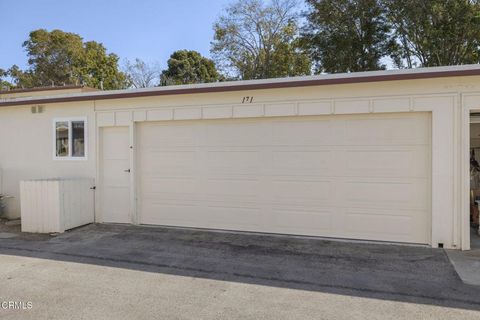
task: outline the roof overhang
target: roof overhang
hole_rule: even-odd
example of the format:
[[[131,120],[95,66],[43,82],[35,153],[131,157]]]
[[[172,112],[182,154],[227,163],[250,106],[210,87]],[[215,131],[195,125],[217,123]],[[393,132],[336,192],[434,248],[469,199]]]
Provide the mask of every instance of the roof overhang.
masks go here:
[[[82,89],[90,91],[97,91],[98,89],[93,88],[82,85],[65,85],[63,86],[57,86],[43,87],[27,88],[23,88],[7,90],[0,90],[0,95],[11,94],[24,93],[37,92],[58,91],[63,90]]]
[[[395,70],[351,73],[334,74],[300,77],[279,78],[275,79],[240,81],[235,81],[188,85],[183,85],[149,88],[75,93],[63,95],[8,99],[9,100],[0,100],[0,107],[35,104],[87,101],[159,96],[187,94],[193,94],[223,92],[302,87],[332,85],[363,83],[387,81],[396,81],[453,77],[480,76],[480,65],[464,65],[460,66],[437,67]]]

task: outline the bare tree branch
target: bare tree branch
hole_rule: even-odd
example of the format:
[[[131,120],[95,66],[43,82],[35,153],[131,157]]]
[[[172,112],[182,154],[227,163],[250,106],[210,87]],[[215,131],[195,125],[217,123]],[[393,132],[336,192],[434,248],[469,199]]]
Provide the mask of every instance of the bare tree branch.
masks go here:
[[[151,87],[159,85],[160,80],[161,68],[156,64],[149,64],[138,58],[136,58],[133,62],[126,60],[124,70],[128,77],[132,87],[137,88],[142,88]]]

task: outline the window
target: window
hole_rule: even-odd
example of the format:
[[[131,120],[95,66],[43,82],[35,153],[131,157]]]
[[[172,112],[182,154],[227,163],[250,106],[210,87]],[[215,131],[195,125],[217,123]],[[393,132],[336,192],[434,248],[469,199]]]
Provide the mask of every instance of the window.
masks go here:
[[[85,118],[78,118],[74,119],[54,119],[54,158],[58,160],[83,160],[87,158],[87,147],[86,124],[87,122]]]

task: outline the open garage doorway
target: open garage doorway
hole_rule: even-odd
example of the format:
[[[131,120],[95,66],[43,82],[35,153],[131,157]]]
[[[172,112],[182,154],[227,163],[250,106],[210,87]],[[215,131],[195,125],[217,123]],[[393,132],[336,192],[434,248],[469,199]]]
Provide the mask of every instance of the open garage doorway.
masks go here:
[[[480,113],[471,113],[470,120],[470,244],[472,249],[480,248],[479,221],[480,195]]]

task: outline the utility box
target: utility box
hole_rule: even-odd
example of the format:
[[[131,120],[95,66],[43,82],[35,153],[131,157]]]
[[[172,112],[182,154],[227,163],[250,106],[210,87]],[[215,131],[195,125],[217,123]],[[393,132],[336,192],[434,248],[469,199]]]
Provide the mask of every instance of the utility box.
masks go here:
[[[21,226],[22,232],[45,233],[61,233],[67,230],[94,222],[94,179],[84,178],[78,178],[74,179],[57,179],[35,180],[26,180],[20,182],[21,222]]]

